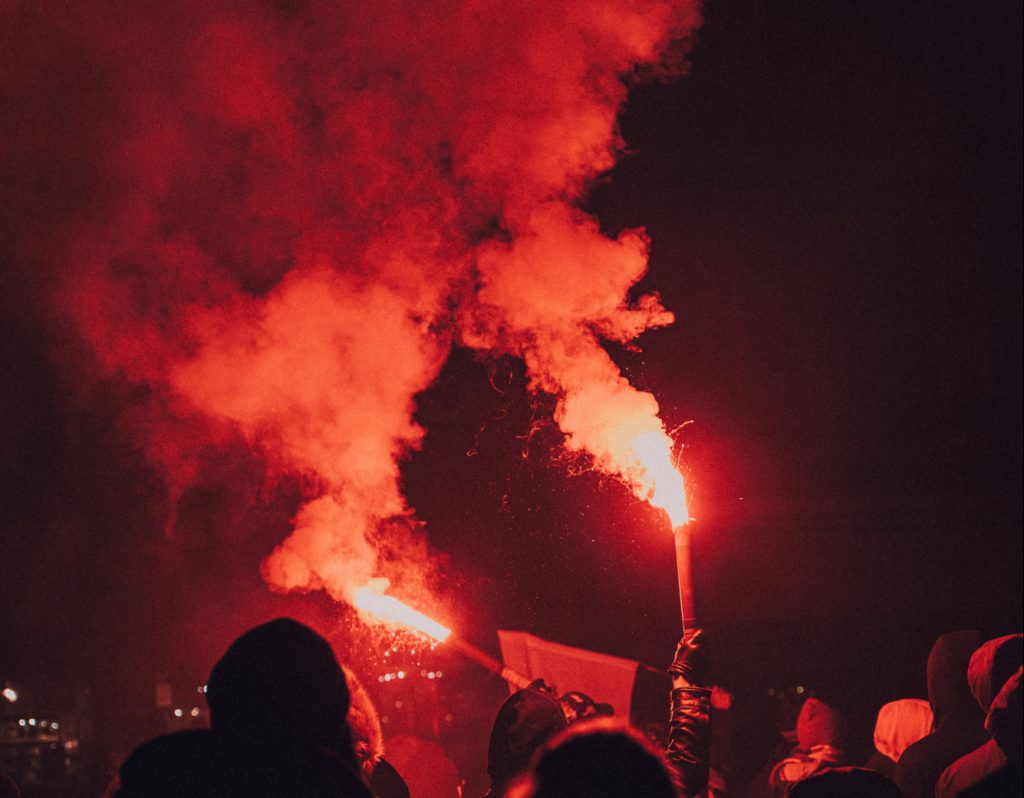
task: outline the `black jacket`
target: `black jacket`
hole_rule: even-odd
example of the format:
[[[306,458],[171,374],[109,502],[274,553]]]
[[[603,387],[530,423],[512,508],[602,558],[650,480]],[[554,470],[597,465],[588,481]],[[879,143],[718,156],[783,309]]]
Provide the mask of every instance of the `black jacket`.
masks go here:
[[[707,788],[710,763],[710,741],[711,737],[710,714],[710,689],[687,687],[672,689],[671,696],[669,739],[665,754],[677,777],[677,786],[683,798],[689,798],[700,794]]]
[[[933,647],[928,660],[928,695],[935,719],[934,732],[905,749],[896,767],[894,780],[907,798],[934,798],[936,783],[944,770],[956,760],[985,743],[988,738],[983,726],[983,715],[969,688],[967,676],[968,664],[973,653],[982,643],[980,632],[962,631],[941,635]]]

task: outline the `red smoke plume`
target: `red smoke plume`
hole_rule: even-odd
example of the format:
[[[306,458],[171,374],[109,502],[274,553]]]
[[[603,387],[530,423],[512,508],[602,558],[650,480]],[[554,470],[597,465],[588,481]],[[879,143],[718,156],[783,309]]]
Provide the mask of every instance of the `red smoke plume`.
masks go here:
[[[18,108],[1,155],[12,178],[4,196],[17,206],[30,233],[17,256],[49,270],[53,305],[88,343],[100,375],[119,376],[141,387],[137,405],[152,415],[144,443],[175,490],[188,483],[198,451],[236,433],[260,449],[276,471],[304,475],[310,498],[294,518],[294,532],[265,560],[264,577],[276,589],[324,589],[341,599],[381,574],[376,557],[387,518],[412,514],[399,487],[399,464],[425,432],[412,420],[415,396],[434,381],[452,343],[524,358],[533,390],[554,394],[567,448],[591,453],[598,468],[625,477],[642,495],[652,489],[631,443],[642,432],[668,443],[653,396],[630,387],[600,344],[603,339],[624,342],[673,319],[652,294],[629,304],[628,292],[646,271],[646,243],[641,231],[610,239],[574,203],[617,153],[616,117],[634,69],[664,67],[699,21],[696,1],[576,0],[501,3],[414,1],[362,3],[268,1],[243,3],[14,3],[4,11],[2,68],[8,105]],[[61,181],[40,204],[28,179],[43,161]]]

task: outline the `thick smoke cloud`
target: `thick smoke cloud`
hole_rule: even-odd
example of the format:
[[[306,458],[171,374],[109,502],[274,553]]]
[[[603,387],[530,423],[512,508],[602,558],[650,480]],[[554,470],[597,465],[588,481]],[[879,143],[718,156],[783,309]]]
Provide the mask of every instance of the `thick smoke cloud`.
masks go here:
[[[610,239],[574,204],[618,153],[616,117],[635,69],[667,69],[700,19],[695,1],[557,0],[550,2],[280,2],[11,4],[3,13],[4,102],[17,111],[4,138],[5,202],[19,218],[18,258],[40,270],[55,319],[75,330],[90,355],[76,371],[127,380],[141,389],[126,413],[147,422],[129,424],[175,496],[193,479],[202,450],[241,435],[276,472],[302,475],[309,494],[291,533],[263,563],[266,581],[278,589],[325,589],[339,599],[382,574],[377,552],[387,544],[387,518],[413,515],[401,492],[399,464],[425,434],[413,419],[416,394],[433,383],[453,343],[524,358],[533,390],[554,394],[567,448],[591,453],[597,466],[647,489],[628,444],[640,432],[664,433],[653,397],[630,387],[601,346],[602,339],[624,342],[673,319],[653,294],[630,304],[627,293],[646,271],[646,243],[641,231]],[[408,573],[419,574],[425,550],[419,546]]]

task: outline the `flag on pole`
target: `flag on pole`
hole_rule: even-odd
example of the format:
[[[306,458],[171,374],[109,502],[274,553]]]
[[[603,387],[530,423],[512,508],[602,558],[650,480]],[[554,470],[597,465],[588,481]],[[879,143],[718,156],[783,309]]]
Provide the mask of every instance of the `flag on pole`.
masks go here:
[[[607,703],[613,707],[618,717],[630,718],[631,699],[639,662],[553,642],[522,632],[499,630],[498,635],[504,664],[532,680],[542,678],[560,694],[571,691],[583,692],[599,703]],[[510,685],[510,691],[517,689]]]

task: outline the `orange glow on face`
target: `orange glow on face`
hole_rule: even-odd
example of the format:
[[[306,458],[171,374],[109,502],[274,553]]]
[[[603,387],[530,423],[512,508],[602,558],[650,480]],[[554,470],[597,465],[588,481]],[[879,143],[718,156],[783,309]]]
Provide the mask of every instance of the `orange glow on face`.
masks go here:
[[[409,628],[424,634],[438,642],[443,642],[451,635],[451,629],[447,628],[424,614],[410,607],[394,597],[383,594],[387,586],[387,580],[375,580],[367,586],[353,590],[353,605],[372,620],[381,623]]]
[[[646,498],[652,505],[666,511],[674,528],[689,522],[689,517],[683,476],[675,466],[672,460],[672,441],[666,432],[661,430],[642,433],[632,440],[632,447],[636,457],[642,467],[642,472],[639,478],[640,487]]]

